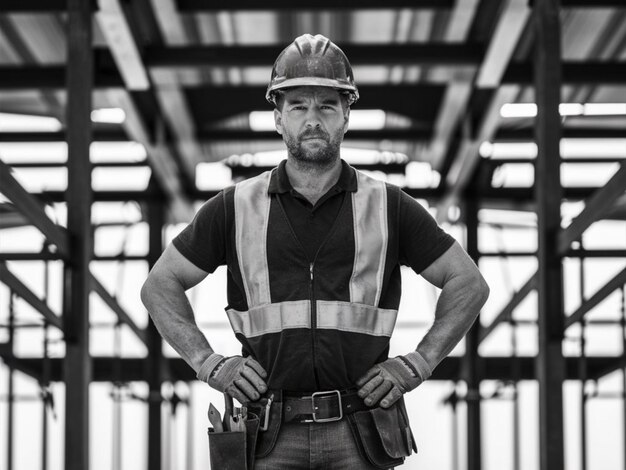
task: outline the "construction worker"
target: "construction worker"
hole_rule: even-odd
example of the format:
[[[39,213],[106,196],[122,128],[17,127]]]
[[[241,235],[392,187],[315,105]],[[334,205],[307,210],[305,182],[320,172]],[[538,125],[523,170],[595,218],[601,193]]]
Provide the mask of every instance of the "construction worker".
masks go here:
[[[489,294],[485,281],[467,254],[416,201],[396,187],[359,173],[340,158],[340,147],[349,124],[350,106],[360,99],[350,64],[341,49],[324,36],[304,34],[282,51],[275,63],[265,98],[274,106],[275,127],[287,146],[287,157],[277,168],[223,190],[203,205],[192,222],[173,240],[151,271],[142,290],[142,298],[160,333],[194,370],[200,380],[257,410],[268,429],[258,431],[255,469],[333,468],[342,469],[393,468],[415,449],[402,396],[420,385],[468,331]],[[400,299],[400,265],[407,265],[441,290],[433,324],[416,349],[396,358],[387,357]],[[225,357],[213,350],[195,323],[194,313],[184,293],[221,265],[228,265],[228,318],[242,347],[242,356]]]

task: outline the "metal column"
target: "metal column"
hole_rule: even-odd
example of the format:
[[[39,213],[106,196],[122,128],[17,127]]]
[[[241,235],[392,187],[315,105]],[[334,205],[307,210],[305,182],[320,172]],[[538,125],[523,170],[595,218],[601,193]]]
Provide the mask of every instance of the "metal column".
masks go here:
[[[66,345],[66,354],[64,364],[64,379],[66,387],[65,424],[65,470],[89,470],[89,385],[91,377],[91,359],[89,355],[89,295],[91,278],[88,266],[93,253],[90,223],[92,195],[91,184],[91,167],[89,157],[91,138],[91,96],[93,84],[92,30],[91,3],[80,0],[68,0],[68,60],[66,72],[67,100],[68,188],[66,193],[70,252],[65,267],[65,284],[63,314],[63,322]]]
[[[478,318],[466,336],[466,350],[463,360],[464,373],[467,386],[467,435],[468,457],[467,470],[480,470],[482,457],[481,448],[481,411],[480,388],[481,374],[480,367],[481,363],[478,353],[480,320]],[[470,195],[465,205],[465,216],[467,235],[467,250],[469,255],[477,265],[479,261],[478,238],[478,205],[475,195]]]
[[[163,368],[164,364],[162,352],[162,339],[151,318],[149,320],[147,330],[148,347],[147,368],[147,379],[149,387],[148,416],[148,470],[161,470],[161,429],[162,425],[161,412],[162,399],[161,390],[163,379]],[[148,203],[149,243],[148,263],[151,270],[164,249],[162,237],[164,222],[164,202],[157,200]]]
[[[564,466],[563,414],[563,394],[562,387],[565,371],[565,363],[562,353],[562,342],[564,335],[562,265],[558,247],[558,236],[560,229],[560,211],[562,190],[560,179],[560,143],[561,131],[559,110],[561,83],[561,34],[558,0],[535,0],[533,22],[535,37],[534,83],[538,112],[535,124],[535,137],[538,148],[535,170],[535,191],[538,225],[538,335],[539,351],[537,357],[535,374],[539,383],[540,429],[540,470],[562,470]]]

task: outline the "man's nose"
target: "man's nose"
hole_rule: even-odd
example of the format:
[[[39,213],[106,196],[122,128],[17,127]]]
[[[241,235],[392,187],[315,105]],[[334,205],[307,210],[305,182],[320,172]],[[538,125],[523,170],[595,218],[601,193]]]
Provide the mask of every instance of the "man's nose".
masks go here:
[[[307,127],[312,128],[319,128],[321,125],[320,117],[318,111],[312,107],[308,109],[305,123]]]

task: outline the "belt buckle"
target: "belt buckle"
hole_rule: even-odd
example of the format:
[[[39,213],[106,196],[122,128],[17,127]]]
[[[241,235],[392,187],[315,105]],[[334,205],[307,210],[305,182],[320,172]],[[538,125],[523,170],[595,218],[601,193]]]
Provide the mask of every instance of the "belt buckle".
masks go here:
[[[343,411],[342,407],[341,394],[339,390],[328,391],[314,392],[311,396],[313,410],[312,414],[313,422],[319,423],[339,421],[343,418]],[[317,416],[315,402],[316,397],[333,396],[333,394],[337,396],[339,415],[326,418],[317,418]]]

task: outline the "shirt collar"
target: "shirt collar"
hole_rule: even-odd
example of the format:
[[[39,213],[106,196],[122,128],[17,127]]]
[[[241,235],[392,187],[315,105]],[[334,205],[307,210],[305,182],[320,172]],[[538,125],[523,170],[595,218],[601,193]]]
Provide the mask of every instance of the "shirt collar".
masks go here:
[[[289,192],[294,189],[289,180],[286,170],[286,164],[287,160],[283,160],[273,171],[270,178],[270,182],[268,190],[268,194],[277,193],[284,193]],[[337,192],[345,191],[350,192],[357,192],[357,181],[355,169],[343,160],[341,160],[342,169],[338,181],[332,188],[336,188]]]

